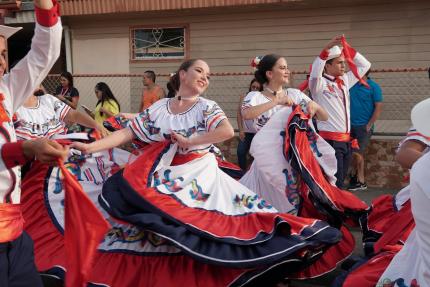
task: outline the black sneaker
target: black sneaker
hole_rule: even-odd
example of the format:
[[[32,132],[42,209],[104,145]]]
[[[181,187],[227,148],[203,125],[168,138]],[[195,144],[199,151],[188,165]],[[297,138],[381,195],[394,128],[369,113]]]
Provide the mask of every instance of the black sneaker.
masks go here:
[[[348,190],[352,191],[367,190],[367,184],[365,183],[358,182],[355,184],[350,184],[350,187],[349,185]]]
[[[349,179],[349,186],[350,186],[354,185],[358,183],[358,180],[356,175],[351,175]]]

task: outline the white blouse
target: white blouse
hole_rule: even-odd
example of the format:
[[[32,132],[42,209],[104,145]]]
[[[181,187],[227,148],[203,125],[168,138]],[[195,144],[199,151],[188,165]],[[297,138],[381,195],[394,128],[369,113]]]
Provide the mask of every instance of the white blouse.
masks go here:
[[[199,97],[196,103],[185,112],[177,114],[174,114],[170,111],[169,104],[172,99],[168,98],[161,99],[152,105],[132,121],[130,122],[129,127],[140,141],[147,143],[163,141],[170,139],[171,130],[185,137],[192,137],[198,135],[204,134],[215,129],[223,120],[227,118],[223,111],[216,102],[200,97]],[[178,148],[178,153],[183,154],[194,152],[208,152],[213,144],[194,146],[187,149]]]
[[[36,107],[32,108],[21,106],[16,113],[17,121],[15,122],[17,139],[22,140],[28,140],[45,137],[49,138],[56,134],[64,134],[66,131],[64,120],[67,114],[70,110],[71,107],[51,95],[47,94],[46,95],[38,97],[38,102]]]
[[[257,91],[253,91],[248,93],[244,100],[242,104],[242,111],[248,108],[264,104],[272,100],[267,97],[261,92]],[[271,109],[261,114],[253,120],[253,128],[257,131],[259,131],[275,113],[284,107],[283,105],[277,105]],[[300,102],[304,100],[306,103],[312,100],[298,89],[289,88],[284,90],[284,94],[285,93],[292,99],[295,104],[300,104]]]

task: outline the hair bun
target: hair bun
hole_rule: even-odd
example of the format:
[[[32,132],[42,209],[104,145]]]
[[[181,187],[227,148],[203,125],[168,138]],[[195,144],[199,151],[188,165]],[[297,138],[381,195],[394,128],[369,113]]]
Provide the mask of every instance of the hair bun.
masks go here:
[[[252,59],[251,63],[251,67],[255,68],[254,69],[254,70],[258,70],[258,66],[263,57],[264,56],[257,56],[253,59]]]

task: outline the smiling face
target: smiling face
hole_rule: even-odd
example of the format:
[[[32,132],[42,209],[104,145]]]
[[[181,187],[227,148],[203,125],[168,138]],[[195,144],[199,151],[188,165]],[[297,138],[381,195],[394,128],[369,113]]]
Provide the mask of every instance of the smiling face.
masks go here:
[[[343,55],[333,59],[330,63],[328,61],[325,66],[325,70],[327,74],[332,76],[335,77],[343,76],[345,73],[346,68],[345,59]]]
[[[281,57],[276,62],[272,69],[272,70],[266,72],[266,76],[270,84],[270,82],[281,84],[283,85],[288,83],[289,81],[290,76],[290,72],[288,68],[287,62],[285,58]]]
[[[209,84],[209,77],[210,71],[209,67],[207,63],[201,60],[196,60],[188,69],[187,71],[183,70],[179,71],[180,82],[180,86],[189,90],[193,94],[197,94],[201,95],[207,88]]]
[[[0,36],[0,79],[2,78],[4,74],[7,69],[7,44],[6,39],[2,36]]]

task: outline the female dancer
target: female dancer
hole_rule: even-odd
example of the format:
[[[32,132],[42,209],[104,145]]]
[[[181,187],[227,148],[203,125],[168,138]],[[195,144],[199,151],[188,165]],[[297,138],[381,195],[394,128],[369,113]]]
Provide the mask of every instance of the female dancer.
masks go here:
[[[66,123],[77,123],[86,127],[97,130],[103,136],[107,135],[107,130],[87,115],[75,110],[51,95],[45,93],[43,86],[35,91],[17,111],[16,114],[15,128],[18,139],[25,140],[44,137],[51,138],[61,134],[67,134]]]
[[[315,115],[321,120],[327,119],[328,115],[321,107],[297,89],[284,89],[283,87],[289,83],[290,73],[285,58],[274,54],[270,54],[265,56],[258,62],[255,77],[260,84],[264,86],[263,91],[250,91],[243,101],[242,110],[242,115],[244,120],[252,120],[254,129],[258,132],[277,112],[287,107],[303,103],[307,106],[307,110],[311,117]],[[270,156],[260,161],[254,161],[250,169],[240,181],[243,184],[265,199],[282,212],[296,213],[298,204],[297,200],[298,196],[298,191],[292,185],[288,186],[288,181],[295,181],[293,172],[283,157],[276,153],[272,152]],[[281,148],[283,139],[279,136],[279,132],[283,131],[289,115],[285,115],[283,123],[279,128],[278,134],[278,139],[267,139],[260,143],[254,144],[251,148],[251,154],[269,151],[264,146],[271,145],[273,152],[276,142]],[[291,113],[291,108],[286,109]],[[276,170],[278,166],[282,167]]]
[[[88,154],[116,146],[135,138],[150,144],[136,160],[108,179],[99,200],[102,207],[115,217],[155,233],[177,247],[186,255],[209,266],[218,265],[228,268],[249,268],[237,269],[233,279],[231,273],[220,273],[216,280],[224,281],[218,285],[241,284],[260,279],[277,281],[287,274],[302,268],[318,257],[327,246],[338,241],[340,233],[323,222],[301,218],[281,213],[236,181],[219,170],[214,155],[208,152],[213,143],[220,142],[233,136],[233,130],[225,115],[216,103],[200,96],[206,89],[209,83],[209,67],[203,60],[190,60],[183,63],[172,80],[178,91],[175,98],[159,100],[131,122],[129,128],[118,131],[99,141],[88,144],[74,142],[71,146]],[[213,285],[214,278],[205,278],[206,286]]]

